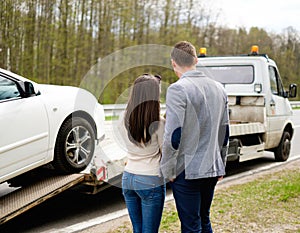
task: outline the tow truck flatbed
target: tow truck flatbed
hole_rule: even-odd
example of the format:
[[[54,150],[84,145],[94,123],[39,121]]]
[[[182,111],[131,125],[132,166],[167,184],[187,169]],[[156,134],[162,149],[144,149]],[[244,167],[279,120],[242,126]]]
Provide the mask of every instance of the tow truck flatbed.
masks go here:
[[[7,221],[11,219],[33,207],[58,194],[84,181],[86,174],[73,174],[71,175],[57,176],[41,177],[40,179],[33,182],[29,185],[18,189],[0,198],[0,225]]]

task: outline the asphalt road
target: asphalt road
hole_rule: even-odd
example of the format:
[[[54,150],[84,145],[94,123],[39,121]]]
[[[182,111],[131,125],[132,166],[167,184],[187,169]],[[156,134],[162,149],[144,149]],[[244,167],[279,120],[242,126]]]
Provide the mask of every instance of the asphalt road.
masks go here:
[[[0,233],[11,232],[29,232],[54,232],[59,229],[63,229],[75,224],[80,223],[124,209],[125,207],[120,188],[112,187],[101,192],[95,195],[82,194],[83,188],[80,186],[66,191],[28,211],[4,224],[0,226]],[[238,168],[229,168],[227,172],[228,176],[224,178],[226,179],[236,174],[252,170],[253,169],[269,165],[274,163],[274,158],[272,153],[266,152],[264,157],[259,159],[254,160],[241,163]],[[300,110],[296,110],[294,115],[295,133],[292,143],[291,157],[300,155],[300,147],[298,146],[300,143]],[[0,189],[0,193],[5,191],[8,188],[1,184]]]

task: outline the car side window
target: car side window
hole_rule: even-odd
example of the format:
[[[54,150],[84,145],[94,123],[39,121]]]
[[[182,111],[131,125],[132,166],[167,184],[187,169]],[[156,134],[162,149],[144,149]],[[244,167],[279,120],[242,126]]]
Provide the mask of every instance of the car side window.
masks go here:
[[[20,97],[20,93],[18,89],[17,84],[11,80],[8,79],[4,77],[0,76],[0,101],[5,100],[11,99],[13,98]]]
[[[284,92],[283,86],[279,75],[275,67],[271,66],[269,66],[269,75],[271,90],[274,95],[278,95],[283,96]]]

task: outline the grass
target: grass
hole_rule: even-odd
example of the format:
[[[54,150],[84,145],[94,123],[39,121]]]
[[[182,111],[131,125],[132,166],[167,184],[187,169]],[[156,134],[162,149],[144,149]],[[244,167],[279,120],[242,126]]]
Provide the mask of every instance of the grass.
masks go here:
[[[233,232],[244,233],[256,232],[277,233],[300,233],[300,170],[285,170],[265,176],[250,182],[216,190],[211,210],[211,219],[214,231],[216,232],[229,233]],[[165,203],[165,207],[160,229],[160,233],[171,233],[180,232],[180,224],[176,210],[173,202]],[[111,232],[127,233],[131,231],[131,224],[128,222]]]
[[[118,120],[119,118],[119,116],[115,116],[117,115],[113,116],[105,116],[105,121],[109,121]]]
[[[216,232],[300,232],[300,174],[299,170],[288,170],[279,172],[243,185],[239,185],[223,190],[217,190],[212,207],[212,214],[211,218]]]

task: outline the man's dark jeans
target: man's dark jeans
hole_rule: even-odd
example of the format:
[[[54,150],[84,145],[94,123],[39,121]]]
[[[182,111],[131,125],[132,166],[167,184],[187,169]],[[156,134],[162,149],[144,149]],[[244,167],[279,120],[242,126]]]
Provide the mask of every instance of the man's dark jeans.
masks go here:
[[[218,179],[217,177],[189,180],[185,179],[185,172],[183,171],[175,180],[174,182],[170,182],[173,192],[179,217],[181,222],[181,229],[182,233],[213,233],[210,221],[210,209],[212,201],[214,194],[214,190]]]

